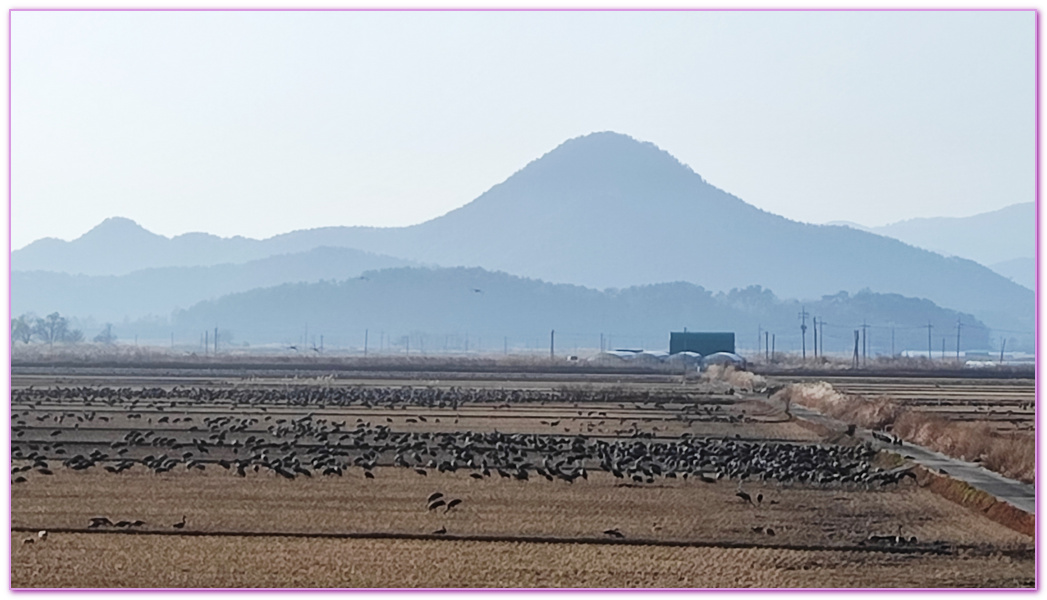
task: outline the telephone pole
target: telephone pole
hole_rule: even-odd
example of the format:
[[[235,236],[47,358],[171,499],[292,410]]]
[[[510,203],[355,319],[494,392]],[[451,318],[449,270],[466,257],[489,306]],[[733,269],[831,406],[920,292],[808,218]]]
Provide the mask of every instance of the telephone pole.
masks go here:
[[[769,339],[770,333],[767,331],[764,332],[765,359],[769,362],[770,360],[770,346]]]
[[[555,330],[551,330],[550,341],[550,358],[553,359],[555,355]]]
[[[818,355],[818,324],[817,317],[812,317],[813,333],[813,342],[814,358],[817,359]]]
[[[825,338],[824,331],[824,325],[826,324],[823,317],[823,319],[819,321],[818,325],[819,331],[819,336],[821,348],[820,349],[822,358],[824,358],[824,342]]]
[[[867,332],[868,326],[864,320],[861,329],[862,353],[861,352],[862,360],[862,365],[865,366],[867,365]]]
[[[1004,360],[1004,351],[1006,343],[1006,337],[1002,338],[1000,357],[1000,361],[1001,365],[1003,364]]]
[[[933,329],[933,325],[929,322],[927,326],[928,334],[928,359],[932,361],[932,339],[931,330]]]
[[[771,355],[770,353],[771,361],[773,362],[775,358],[775,346],[776,334],[772,334],[771,339]]]
[[[958,316],[956,328],[957,333],[956,338],[956,359],[958,363],[960,359],[960,334],[962,326],[961,318]]]
[[[805,360],[806,354],[805,349],[806,329],[807,331],[806,320],[809,314],[802,305],[801,310],[798,316],[801,318],[802,347],[802,359]]]
[[[854,345],[852,361],[852,368],[858,368],[859,364],[859,342],[860,332],[857,328],[854,331]]]

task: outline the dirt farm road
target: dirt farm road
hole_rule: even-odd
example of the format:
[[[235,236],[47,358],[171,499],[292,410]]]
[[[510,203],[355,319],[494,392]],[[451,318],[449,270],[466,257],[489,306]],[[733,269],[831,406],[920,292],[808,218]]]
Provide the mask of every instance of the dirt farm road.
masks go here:
[[[1035,514],[1035,486],[1006,478],[985,468],[978,464],[959,460],[907,442],[901,447],[882,442],[874,438],[870,430],[858,428],[855,435],[879,449],[899,452],[907,456],[911,456],[913,461],[929,469],[939,472],[943,470],[951,477],[965,482],[972,486],[1012,505],[1030,514]],[[813,422],[838,431],[847,429],[848,424],[793,403],[789,411],[798,418]]]

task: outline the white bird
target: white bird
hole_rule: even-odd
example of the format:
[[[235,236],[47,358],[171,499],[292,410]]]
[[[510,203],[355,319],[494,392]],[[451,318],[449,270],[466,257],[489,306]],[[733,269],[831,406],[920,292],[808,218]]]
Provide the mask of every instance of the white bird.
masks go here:
[[[42,530],[37,533],[38,537],[42,540],[47,538],[48,533],[46,530]]]

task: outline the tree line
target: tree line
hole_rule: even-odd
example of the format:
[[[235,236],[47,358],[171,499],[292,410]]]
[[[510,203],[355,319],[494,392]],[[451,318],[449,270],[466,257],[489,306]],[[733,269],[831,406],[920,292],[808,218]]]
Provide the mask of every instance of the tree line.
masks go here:
[[[79,329],[71,328],[69,321],[58,312],[54,312],[44,317],[37,317],[32,313],[26,313],[11,320],[11,326],[12,344],[18,341],[29,344],[35,339],[50,346],[56,343],[67,343],[72,344],[84,342],[84,333]],[[112,324],[107,323],[102,331],[92,339],[95,343],[114,344],[117,338],[112,332]]]

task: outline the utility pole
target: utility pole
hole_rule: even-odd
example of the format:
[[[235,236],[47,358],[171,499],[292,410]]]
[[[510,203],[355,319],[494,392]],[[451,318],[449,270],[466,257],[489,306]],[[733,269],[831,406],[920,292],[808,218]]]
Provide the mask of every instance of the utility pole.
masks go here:
[[[927,326],[928,332],[928,359],[932,361],[932,341],[931,332],[933,325],[929,322]]]
[[[867,365],[867,332],[868,326],[864,320],[861,329],[862,351],[861,355],[863,367]]]
[[[764,334],[765,359],[769,362],[770,360],[770,349],[769,336],[770,336],[769,332],[765,331]]]
[[[852,360],[852,368],[858,368],[859,364],[859,346],[860,330],[856,329],[854,331],[854,346]]]
[[[895,355],[895,329],[892,324],[891,331],[891,357],[893,358]]]
[[[802,359],[805,360],[806,354],[805,349],[806,329],[807,331],[806,320],[808,313],[802,305],[801,310],[798,316],[801,318],[802,346]]]
[[[956,359],[958,363],[960,359],[960,334],[962,326],[961,318],[958,316],[956,328],[957,333],[956,338]]]
[[[1004,360],[1004,351],[1006,343],[1006,337],[1002,338],[1000,357],[1000,361],[1001,365],[1003,364]]]
[[[555,341],[555,330],[551,330],[550,341],[550,358],[553,359],[555,355],[554,349]]]
[[[365,329],[364,353],[364,357],[366,357],[368,353],[368,333],[369,333],[368,329]]]
[[[941,354],[941,360],[943,360],[944,362],[945,350],[946,339],[943,335],[942,339]]]
[[[757,350],[759,347],[763,336],[762,333],[762,324],[758,324],[758,339]]]
[[[776,334],[772,334],[771,339],[771,361],[773,362],[775,358],[775,342]]]
[[[825,338],[824,331],[824,325],[826,324],[824,318],[819,322],[821,350],[821,354],[824,359],[824,342]]]
[[[814,358],[817,359],[818,355],[818,322],[816,317],[812,317],[813,333],[813,342]]]

